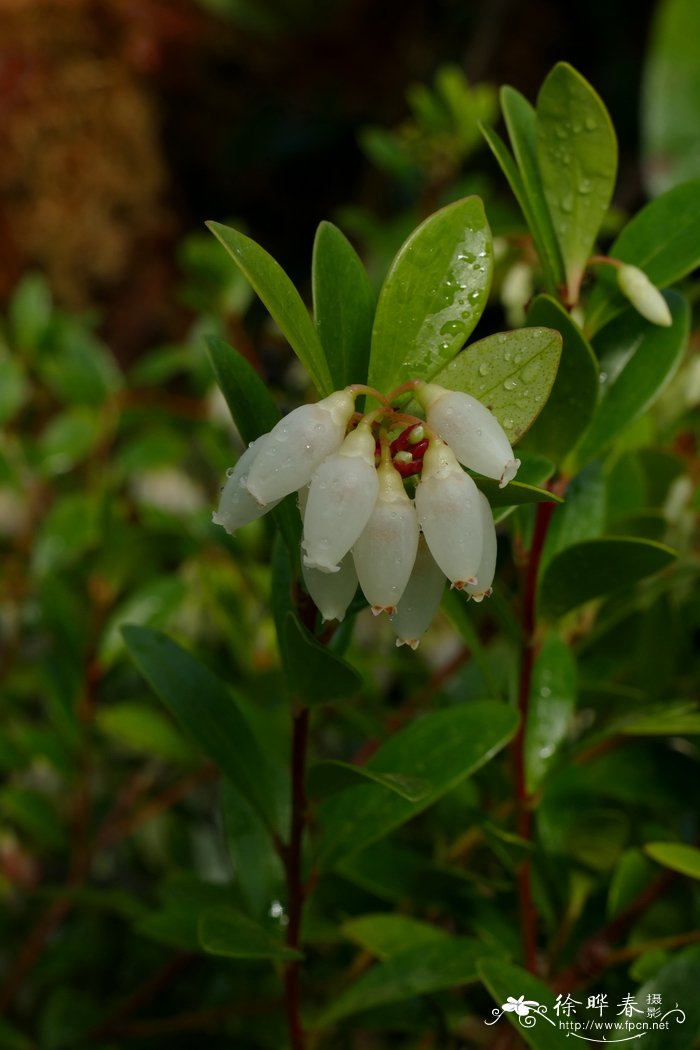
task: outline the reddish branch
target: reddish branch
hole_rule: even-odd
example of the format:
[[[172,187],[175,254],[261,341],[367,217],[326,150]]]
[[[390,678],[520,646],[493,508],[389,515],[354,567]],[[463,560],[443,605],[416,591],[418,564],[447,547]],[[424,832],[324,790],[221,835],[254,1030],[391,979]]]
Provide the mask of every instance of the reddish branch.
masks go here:
[[[293,723],[291,779],[292,812],[289,845],[284,848],[283,855],[286,871],[288,906],[287,947],[295,951],[299,951],[300,943],[301,923],[306,890],[302,873],[302,852],[306,810],[305,773],[309,726],[309,708],[303,707],[294,714]],[[293,959],[286,964],[284,981],[287,1022],[292,1050],[304,1050],[305,1040],[301,1018],[300,999],[300,971],[299,960]]]

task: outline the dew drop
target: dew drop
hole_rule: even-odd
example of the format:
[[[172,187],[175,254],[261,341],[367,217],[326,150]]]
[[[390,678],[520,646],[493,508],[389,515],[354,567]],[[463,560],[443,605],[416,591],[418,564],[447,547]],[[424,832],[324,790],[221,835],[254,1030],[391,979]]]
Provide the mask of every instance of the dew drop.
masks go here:
[[[607,372],[603,371],[601,371],[599,375],[599,381],[602,385],[603,384],[607,381],[608,377],[608,376]]]
[[[594,117],[589,115],[585,119],[585,126],[587,130],[592,131],[596,129],[597,123]]]
[[[490,367],[487,362],[482,362],[480,365],[478,370],[480,375],[484,376],[488,374]]]
[[[562,209],[565,213],[570,214],[573,210],[573,196],[570,192],[561,197],[560,204]]]
[[[578,186],[578,192],[583,195],[590,193],[592,188],[592,183],[590,179],[584,178],[579,181]]]
[[[540,690],[540,695],[545,698],[548,698],[551,694],[551,689],[547,686],[542,686]]]
[[[505,380],[503,385],[506,390],[510,391],[515,389],[518,384],[516,378],[509,378]]]
[[[539,372],[539,365],[535,362],[530,362],[522,369],[522,378],[523,382],[529,382],[536,378]]]
[[[457,255],[457,259],[466,263],[470,264],[475,261],[475,257],[473,253],[469,252],[465,252]]]
[[[514,422],[511,418],[507,418],[503,421],[503,425],[506,430],[512,430],[514,426]]]
[[[229,467],[226,471],[226,475],[227,477],[231,477],[234,473],[235,472],[235,468],[233,467]]]

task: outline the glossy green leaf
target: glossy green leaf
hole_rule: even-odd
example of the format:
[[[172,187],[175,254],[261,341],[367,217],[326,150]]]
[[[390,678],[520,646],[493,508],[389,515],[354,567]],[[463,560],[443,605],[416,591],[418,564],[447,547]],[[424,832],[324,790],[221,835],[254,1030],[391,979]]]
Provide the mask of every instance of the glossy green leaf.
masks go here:
[[[529,225],[552,293],[565,282],[565,274],[562,257],[547,202],[544,195],[537,154],[537,130],[535,110],[520,92],[507,86],[501,89],[501,106],[509,136],[522,181],[523,191],[528,201]]]
[[[580,283],[614,190],[617,166],[617,143],[609,115],[602,101],[587,81],[567,63],[559,62],[544,81],[537,98],[537,156],[543,188],[564,261],[570,302],[577,302]]]
[[[641,120],[644,178],[651,196],[655,196],[688,179],[700,175],[700,145],[696,132],[700,119],[700,35],[698,31],[698,11],[695,0],[667,0],[658,6],[649,41],[642,88]]]
[[[682,703],[676,704],[665,703],[664,705],[639,715],[621,721],[617,727],[617,731],[632,736],[700,735],[700,711],[695,704]]]
[[[679,843],[667,842],[646,843],[644,847],[645,853],[653,860],[667,868],[693,878],[700,879],[700,850],[696,847]]]
[[[239,889],[246,905],[246,909],[254,918],[268,916],[271,902],[282,898],[284,883],[284,874],[281,860],[271,841],[264,824],[259,815],[231,782],[227,778],[223,778],[221,789],[221,804],[227,841],[234,873],[235,884]]]
[[[524,1042],[536,1050],[560,1050],[567,1043],[566,1034],[559,1029],[554,1009],[555,995],[544,983],[522,968],[501,960],[482,959],[478,965],[479,975],[496,1004],[489,1019],[484,1018],[485,1023],[492,1025],[491,1032],[495,1032],[510,1022]],[[522,1017],[513,1011],[504,1011],[502,1006],[510,1000],[516,1000],[522,997],[542,1008],[540,1013],[535,1006],[528,1015]]]
[[[374,322],[369,369],[369,384],[385,392],[410,378],[431,379],[458,353],[477,323],[486,305],[493,269],[491,235],[481,198],[468,197],[447,206],[426,219],[407,239],[394,260],[381,289]]]
[[[265,760],[257,741],[227,686],[206,667],[164,634],[150,629],[131,625],[123,628],[124,639],[134,663],[159,697],[212,761],[219,767],[262,817],[268,828],[274,828],[276,822],[274,801],[267,775]]]
[[[530,700],[525,737],[525,765],[527,789],[530,794],[538,789],[567,737],[576,703],[577,689],[577,671],[576,662],[568,645],[555,635],[550,633],[545,640],[535,662],[530,691]]]
[[[232,909],[212,909],[203,913],[199,921],[199,937],[201,945],[205,951],[211,954],[242,959],[265,959],[288,960],[302,958],[302,954],[285,946],[281,939],[277,938],[267,929],[243,914]]]
[[[288,612],[284,624],[284,639],[281,647],[283,663],[289,679],[289,686],[291,694],[306,705],[314,705],[354,695],[362,689],[362,680],[353,667],[315,639],[292,612]]]
[[[360,1011],[410,999],[443,989],[453,988],[477,979],[477,961],[485,956],[493,955],[495,950],[472,939],[455,937],[422,944],[404,951],[376,965],[340,994],[319,1019],[319,1027],[325,1027]]]
[[[346,921],[341,927],[341,933],[362,948],[382,960],[390,958],[408,950],[430,945],[438,941],[450,940],[449,934],[439,927],[406,915],[386,913],[378,913],[364,916]]]
[[[431,789],[429,795],[416,802],[410,802],[378,785],[370,784],[355,786],[335,795],[319,806],[318,817],[323,830],[320,841],[318,863],[328,869],[350,853],[357,852],[415,816],[457,785],[499,751],[515,733],[518,715],[510,708],[493,702],[478,702],[436,712],[419,719],[398,732],[369,759],[367,766],[374,770],[410,770],[412,776],[425,780]]]
[[[375,301],[374,292],[362,262],[353,247],[341,231],[332,223],[324,221],[319,225],[314,243],[312,269],[312,283],[315,321],[320,341],[324,349],[334,387],[340,389],[353,383],[366,383]]]
[[[627,427],[644,413],[655,401],[675,372],[686,349],[689,334],[690,314],[686,301],[675,292],[666,292],[665,296],[672,312],[673,324],[669,328],[649,324],[633,309],[626,310],[601,331],[595,341],[601,372],[600,401],[590,426],[573,454],[579,464],[585,463],[599,454]]]
[[[642,208],[627,224],[609,249],[610,256],[635,265],[642,269],[657,287],[663,288],[673,284],[700,266],[700,178],[695,178],[668,191]],[[617,288],[616,275],[611,267],[599,267],[597,275],[599,279],[589,299],[586,309],[586,328],[594,333],[629,305]]]
[[[668,1014],[664,1026],[645,1032],[641,1045],[647,1050],[685,1050],[696,1045],[700,1032],[700,997],[697,993],[700,982],[700,947],[694,946],[677,953],[634,993],[637,1003],[647,1004],[649,995],[655,994],[661,996],[662,1016]]]
[[[573,545],[555,555],[547,567],[541,580],[539,602],[541,614],[547,619],[555,619],[589,600],[625,590],[647,576],[667,568],[676,558],[675,552],[662,544],[634,538],[603,538]]]
[[[596,462],[591,464],[572,479],[567,488],[564,504],[551,519],[540,563],[541,573],[555,555],[566,548],[585,541],[599,538],[605,530],[607,493],[605,481],[600,464]]]
[[[451,390],[463,391],[476,397],[489,408],[500,422],[512,445],[530,427],[543,408],[553,386],[560,358],[562,340],[558,332],[545,328],[529,328],[509,332],[494,334],[470,345],[434,377],[434,382]]]
[[[296,289],[283,269],[267,252],[254,241],[238,231],[215,222],[208,222],[207,226],[223,245],[263,302],[297,356],[307,370],[322,397],[332,392],[333,386],[328,366],[313,323],[305,306]]]
[[[207,336],[206,343],[215,376],[243,441],[248,444],[274,427],[280,418],[279,410],[265,382],[249,362],[224,340],[217,336]]]
[[[409,801],[417,801],[430,795],[430,786],[424,780],[399,773],[381,773],[366,766],[360,766],[337,760],[326,760],[315,764],[310,768],[307,781],[308,792],[311,797],[319,799],[356,785],[363,780],[368,780],[380,785]]]
[[[576,443],[589,424],[594,412],[598,396],[599,370],[595,356],[589,344],[566,310],[555,299],[541,294],[532,303],[527,314],[527,325],[557,330],[562,338],[562,349],[557,373],[548,400],[527,435],[526,446],[551,458],[555,463],[560,464]]]

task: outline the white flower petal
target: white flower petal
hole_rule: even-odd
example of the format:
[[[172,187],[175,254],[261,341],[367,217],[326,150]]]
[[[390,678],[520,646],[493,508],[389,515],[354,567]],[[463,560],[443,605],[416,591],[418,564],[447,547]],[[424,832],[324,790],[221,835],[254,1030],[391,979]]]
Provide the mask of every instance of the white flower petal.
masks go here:
[[[381,464],[378,470],[379,488],[378,497],[366,526],[354,545],[353,552],[356,569],[362,591],[376,614],[382,611],[393,613],[406,587],[415,561],[418,544],[419,528],[415,507],[405,490],[400,475],[390,462]]]
[[[261,436],[244,451],[236,465],[228,474],[226,482],[221,492],[218,507],[211,518],[215,523],[221,525],[229,534],[233,534],[235,530],[259,518],[279,502],[278,500],[261,507],[245,486],[246,477],[256,458],[264,447],[269,435]]]
[[[475,582],[481,561],[483,545],[483,529],[477,488],[472,478],[462,470],[450,448],[440,442],[432,442],[424,457],[422,478],[417,489],[415,502],[420,525],[434,559],[452,584],[458,589]]]
[[[444,574],[435,562],[424,538],[420,535],[415,562],[411,575],[395,612],[389,619],[397,638],[396,645],[409,645],[412,649],[416,649],[422,636],[426,632],[438,610],[445,585]]]
[[[483,493],[478,492],[483,534],[483,543],[481,560],[476,574],[477,580],[476,584],[470,584],[465,588],[467,592],[478,603],[491,594],[492,584],[495,572],[497,553],[497,539],[493,517],[490,505]]]
[[[256,500],[263,506],[300,488],[307,483],[315,470],[324,459],[339,448],[354,407],[354,398],[346,391],[339,391],[315,404],[301,406],[279,421],[270,433],[265,447],[255,459],[248,476],[247,487]]]
[[[310,595],[325,621],[334,620],[342,621],[357,589],[358,581],[353,559],[350,552],[341,560],[338,573],[329,573],[307,566],[302,561],[302,575],[308,591]]]
[[[361,425],[349,434],[338,452],[323,461],[311,479],[304,518],[304,532],[302,545],[305,552],[304,564],[325,572],[339,572],[339,562],[355,543],[368,521],[377,498],[378,488],[377,472],[374,461],[375,441],[369,427]]]
[[[497,419],[480,401],[463,392],[449,391],[435,384],[426,384],[418,388],[416,396],[425,409],[428,425],[451,447],[460,463],[472,470],[499,481],[502,487],[514,478],[521,463],[515,458],[509,440]]]

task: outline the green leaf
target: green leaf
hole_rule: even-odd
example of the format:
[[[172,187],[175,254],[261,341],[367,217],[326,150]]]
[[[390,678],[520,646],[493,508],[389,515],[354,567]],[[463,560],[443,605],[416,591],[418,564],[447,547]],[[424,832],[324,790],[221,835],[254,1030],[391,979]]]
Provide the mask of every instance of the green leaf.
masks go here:
[[[527,312],[527,325],[557,330],[562,338],[562,350],[557,373],[548,400],[527,435],[526,446],[551,458],[556,464],[560,464],[588,426],[593,415],[598,397],[599,371],[594,353],[578,327],[564,308],[555,299],[541,294],[534,301]]]
[[[65,849],[65,831],[60,821],[54,805],[45,795],[29,788],[9,786],[0,792],[0,812],[45,849],[58,850]]]
[[[222,784],[221,799],[225,829],[236,885],[240,890],[248,910],[252,916],[262,918],[269,914],[270,904],[276,899],[283,899],[284,874],[280,857],[271,842],[266,829],[258,814],[236,788],[225,777]]]
[[[653,28],[650,34],[643,81],[641,115],[643,150],[643,172],[650,195],[656,195],[700,173],[700,145],[695,131],[700,121],[700,37],[697,31],[697,8],[693,0],[667,0],[656,8]]]
[[[576,662],[569,647],[554,634],[550,634],[545,640],[535,662],[531,683],[529,708],[525,736],[525,763],[527,791],[532,794],[538,789],[568,734],[576,702],[577,688],[577,673]]]
[[[552,518],[547,535],[540,563],[541,573],[555,554],[578,543],[599,538],[605,530],[606,512],[606,485],[600,464],[596,462],[591,464],[573,478],[567,488],[565,503]]]
[[[266,384],[250,363],[237,351],[218,336],[206,336],[206,342],[215,376],[243,441],[248,445],[262,434],[271,430],[279,420],[280,414],[276,404]]]
[[[644,1033],[643,1047],[647,1050],[684,1050],[695,1045],[700,1034],[700,998],[697,993],[700,982],[700,948],[694,946],[678,953],[665,965],[658,969],[650,979],[636,991],[635,998],[638,1003],[645,1005],[650,994],[661,995],[663,1013],[670,1012],[667,1021],[669,1028],[661,1027]]]
[[[527,198],[528,208],[525,214],[552,292],[565,282],[565,275],[563,262],[552,220],[543,191],[537,155],[537,131],[535,110],[521,93],[508,86],[501,88],[501,106],[509,136],[522,181],[523,192]]]
[[[617,145],[613,127],[604,104],[588,82],[567,63],[560,62],[551,71],[541,87],[537,101],[537,155],[543,188],[565,264],[569,301],[577,302],[581,280],[614,189],[617,165]]]
[[[289,960],[303,958],[302,953],[288,948],[267,929],[261,926],[243,914],[232,909],[212,909],[204,912],[199,921],[199,936],[201,945],[208,953],[232,958]]]
[[[566,1039],[559,1028],[553,1012],[555,997],[549,988],[541,981],[523,969],[501,960],[484,959],[479,962],[478,970],[482,980],[497,1005],[492,1015],[500,1014],[496,1021],[492,1020],[485,1022],[494,1025],[493,1031],[507,1019],[524,1041],[535,1050],[561,1050]],[[522,996],[544,1008],[542,1015],[537,1017],[537,1010],[533,1008],[528,1016],[535,1022],[525,1023],[529,1018],[521,1018],[513,1011],[505,1012],[502,1008],[509,998],[516,999]]]
[[[328,869],[350,853],[357,852],[415,816],[457,785],[499,751],[515,733],[518,715],[510,708],[494,702],[478,702],[436,712],[420,719],[398,732],[369,759],[367,766],[372,770],[409,769],[411,775],[426,780],[431,792],[419,801],[410,802],[378,785],[368,784],[350,788],[333,796],[319,806],[318,814],[323,830],[319,847],[318,863]]]
[[[599,454],[628,426],[642,415],[653,404],[677,369],[687,345],[690,321],[689,307],[685,300],[675,292],[666,292],[665,296],[671,310],[673,323],[669,328],[649,324],[633,309],[626,310],[600,332],[594,343],[601,370],[601,399],[590,426],[572,455],[582,465]]]
[[[138,669],[156,693],[205,753],[225,774],[262,817],[268,829],[274,829],[276,822],[274,800],[266,773],[266,763],[257,741],[238,707],[233,695],[219,678],[173,641],[161,633],[145,627],[127,625],[122,632],[129,652]]]
[[[146,755],[158,757],[178,763],[191,763],[197,758],[192,748],[166,717],[146,704],[126,701],[99,708],[96,717],[96,723],[101,732],[129,749]]]
[[[360,766],[337,760],[326,760],[315,764],[309,771],[307,783],[308,794],[317,800],[358,784],[358,780],[369,780],[382,786],[409,801],[417,801],[429,795],[430,787],[426,782],[417,778],[398,773],[381,773],[366,766]]]
[[[491,410],[503,427],[511,443],[515,443],[532,424],[542,409],[551,391],[557,371],[562,343],[560,333],[546,328],[527,328],[509,332],[494,334],[470,345],[434,377],[434,382],[448,389],[466,392],[477,398]]]
[[[673,284],[700,266],[700,178],[695,178],[674,188],[649,203],[636,214],[624,228],[609,250],[609,256],[640,267],[656,286],[662,288]],[[616,276],[611,267],[600,267],[598,275],[599,279],[589,299],[586,309],[586,328],[594,333],[629,305],[618,289]]]
[[[483,957],[494,954],[494,950],[475,940],[457,937],[436,940],[432,943],[424,943],[408,949],[376,965],[340,994],[319,1019],[319,1026],[324,1027],[358,1012],[391,1003],[395,1003],[474,981],[477,977],[477,961]]]
[[[647,860],[638,848],[625,850],[620,857],[611,876],[608,893],[607,912],[607,917],[612,918],[622,912],[651,881],[654,875],[653,865]]]
[[[526,484],[516,481],[509,482],[504,488],[499,488],[499,482],[476,475],[475,480],[478,487],[487,497],[491,506],[496,508],[511,507],[528,504],[544,502],[563,503],[563,499],[550,491],[534,485]]]
[[[41,434],[38,443],[42,471],[48,474],[57,474],[66,473],[88,456],[101,440],[103,435],[103,424],[101,416],[92,408],[82,405],[76,405],[53,417]]]
[[[312,267],[312,282],[315,322],[320,341],[324,349],[334,386],[339,390],[350,384],[366,382],[375,305],[374,292],[362,262],[353,247],[341,231],[332,223],[325,221],[319,225],[314,243]]]
[[[626,719],[618,724],[617,731],[630,736],[700,735],[700,711],[695,704],[680,703],[675,705],[666,703],[661,707]]]
[[[292,612],[288,612],[285,619],[283,642],[281,649],[284,666],[289,679],[290,693],[304,705],[314,705],[353,695],[361,690],[363,681],[353,667],[315,639]]]
[[[324,396],[332,392],[333,386],[328,366],[313,323],[300,296],[282,267],[258,244],[238,231],[215,222],[207,222],[208,228],[221,242],[263,302],[297,356],[307,370],[319,393]]]
[[[368,382],[386,393],[398,383],[414,378],[431,379],[462,347],[478,321],[486,304],[493,268],[491,235],[480,197],[468,197],[447,206],[426,219],[407,239],[394,260],[381,289],[373,329]]]
[[[21,363],[9,355],[4,348],[0,346],[0,424],[6,424],[16,415],[30,395],[30,388]]]
[[[410,949],[415,949],[449,939],[449,935],[441,928],[406,915],[383,913],[376,913],[345,921],[340,929],[342,934],[365,950],[383,960],[390,958]]]
[[[9,317],[12,341],[21,350],[35,352],[48,328],[51,319],[52,307],[51,293],[45,277],[39,273],[30,273],[25,275],[14,290],[9,306]]]
[[[662,544],[630,537],[592,540],[571,546],[555,555],[545,570],[540,586],[539,603],[542,616],[547,619],[554,619],[590,600],[626,590],[645,577],[668,567],[676,558],[675,552]]]
[[[654,861],[674,871],[696,879],[700,879],[700,849],[684,844],[668,842],[647,843],[644,847],[645,853]]]
[[[97,546],[101,539],[98,517],[99,513],[95,491],[79,491],[67,494],[54,503],[41,523],[40,530],[32,551],[33,569],[39,576],[45,576],[74,563],[88,550]]]

